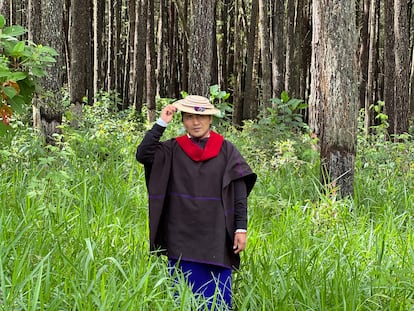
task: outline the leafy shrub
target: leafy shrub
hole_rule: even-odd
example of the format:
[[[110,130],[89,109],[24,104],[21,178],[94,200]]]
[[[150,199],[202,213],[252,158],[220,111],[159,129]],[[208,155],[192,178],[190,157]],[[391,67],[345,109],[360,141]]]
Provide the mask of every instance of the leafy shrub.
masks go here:
[[[295,131],[299,131],[301,132],[308,129],[307,124],[303,120],[302,111],[309,105],[300,99],[290,98],[286,91],[283,91],[280,98],[275,98],[271,99],[272,107],[266,108],[260,112],[259,117],[258,126],[267,127],[271,130],[279,133]]]
[[[37,79],[42,77],[46,74],[44,69],[54,63],[57,52],[52,48],[28,41],[19,40],[19,37],[26,33],[26,29],[20,26],[13,26],[5,27],[6,21],[4,16],[0,15],[0,93],[1,97],[0,116],[2,123],[0,123],[0,134],[3,134],[10,129],[9,125],[13,111],[18,112],[22,111],[25,104],[30,104],[33,95],[36,91]]]

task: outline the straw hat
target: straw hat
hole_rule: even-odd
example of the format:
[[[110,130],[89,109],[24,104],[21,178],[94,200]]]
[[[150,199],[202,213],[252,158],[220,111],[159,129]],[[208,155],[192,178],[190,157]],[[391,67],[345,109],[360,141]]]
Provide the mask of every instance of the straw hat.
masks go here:
[[[208,98],[202,96],[194,95],[189,95],[182,99],[177,101],[172,104],[180,111],[193,114],[206,115],[212,115],[219,114],[220,110],[214,107],[210,102]]]

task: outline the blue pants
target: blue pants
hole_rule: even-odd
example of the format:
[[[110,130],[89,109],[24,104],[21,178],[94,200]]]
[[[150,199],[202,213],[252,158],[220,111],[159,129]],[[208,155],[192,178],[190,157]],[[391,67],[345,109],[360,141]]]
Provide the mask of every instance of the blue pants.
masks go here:
[[[188,283],[194,294],[202,294],[207,301],[207,302],[210,311],[214,300],[216,301],[215,305],[223,307],[226,305],[229,310],[231,310],[232,290],[232,269],[219,266],[187,261],[173,259],[169,259],[170,274],[173,276],[175,272],[183,273]]]

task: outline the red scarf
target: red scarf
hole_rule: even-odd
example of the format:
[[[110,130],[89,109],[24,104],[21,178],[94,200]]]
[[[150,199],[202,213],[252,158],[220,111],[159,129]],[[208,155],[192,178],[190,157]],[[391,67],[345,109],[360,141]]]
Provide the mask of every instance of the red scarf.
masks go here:
[[[217,156],[221,149],[222,144],[224,140],[224,137],[210,130],[210,135],[208,139],[204,149],[195,143],[189,138],[187,134],[176,138],[176,140],[185,153],[193,160],[197,162],[204,161],[208,160]]]

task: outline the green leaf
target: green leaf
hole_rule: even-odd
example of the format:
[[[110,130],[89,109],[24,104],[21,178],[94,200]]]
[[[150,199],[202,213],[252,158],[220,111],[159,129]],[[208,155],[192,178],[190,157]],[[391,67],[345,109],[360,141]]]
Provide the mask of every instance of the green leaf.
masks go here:
[[[49,54],[53,56],[57,56],[59,55],[55,49],[51,47],[41,45],[37,45],[36,48],[39,53]]]
[[[7,134],[8,130],[9,131],[11,127],[7,125],[6,125],[2,122],[0,122],[0,135],[2,135],[2,136],[6,134]]]
[[[12,87],[8,86],[0,86],[0,88],[4,93],[5,94],[6,94],[9,99],[10,99],[17,95],[17,91]]]
[[[272,98],[271,101],[273,104],[278,105],[278,106],[282,104],[282,100],[278,98]]]
[[[43,62],[54,63],[56,62],[56,59],[50,56],[44,56],[46,57],[41,57],[41,59],[39,59]]]
[[[297,99],[292,99],[290,100],[289,100],[288,104],[291,110],[293,111],[297,109],[298,105],[302,102],[303,102],[303,100]]]
[[[27,103],[31,102],[35,89],[35,85],[33,81],[29,79],[19,80],[20,92],[20,94],[19,95],[23,97],[24,101]]]
[[[287,92],[285,91],[284,90],[281,94],[281,100],[286,103],[289,101],[290,97],[289,97]]]
[[[0,33],[0,40],[2,44],[3,45],[7,43],[8,42],[12,41],[14,42],[19,40],[13,36],[2,34],[4,33]]]
[[[10,70],[4,68],[0,68],[0,78],[6,78],[10,76],[11,74]],[[5,79],[8,80],[10,79]]]
[[[26,72],[14,72],[12,73],[11,73],[9,77],[10,77],[9,79],[14,81],[18,81],[26,79],[28,75],[27,74]]]
[[[10,99],[9,98],[9,102],[14,112],[15,111],[17,113],[23,113],[24,111],[23,106],[24,108],[25,104],[29,104],[30,103],[26,103],[24,99],[21,95],[19,95],[14,97]]]
[[[0,29],[3,28],[6,22],[6,21],[3,15],[0,15]]]
[[[219,91],[219,87],[216,83],[215,85],[210,86],[210,94],[214,95],[215,97]]]
[[[10,56],[19,57],[21,56],[23,51],[24,51],[25,46],[25,42],[23,41],[19,41],[14,47],[12,53],[13,54]]]
[[[10,26],[3,29],[3,34],[8,36],[17,37],[26,33],[26,29],[21,26],[17,25],[12,25],[14,26]]]
[[[45,73],[42,69],[37,67],[33,67],[32,70],[32,74],[37,77],[42,77],[46,74]]]

